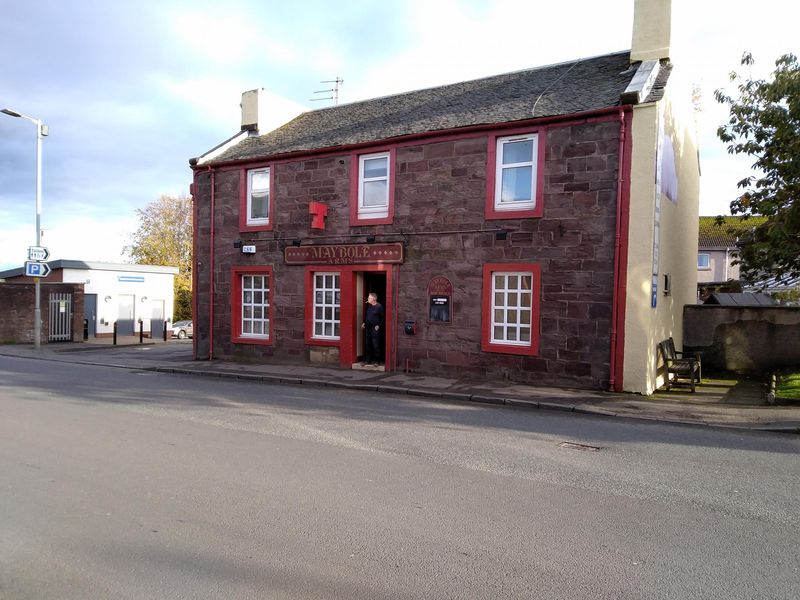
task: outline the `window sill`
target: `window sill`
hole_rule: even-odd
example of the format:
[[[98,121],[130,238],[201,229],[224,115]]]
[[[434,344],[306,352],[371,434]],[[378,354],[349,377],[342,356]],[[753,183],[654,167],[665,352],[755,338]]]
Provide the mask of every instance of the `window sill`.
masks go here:
[[[239,231],[242,232],[268,231],[273,231],[273,223],[255,224],[248,224],[244,223],[240,224]]]
[[[487,342],[482,344],[481,348],[482,352],[521,355],[528,356],[533,356],[537,355],[537,350],[530,345],[525,346],[519,345],[503,344]]]
[[[542,216],[542,210],[535,206],[532,208],[521,209],[515,210],[499,210],[493,207],[487,209],[485,218],[488,220],[516,219],[523,218],[536,218]]]
[[[356,215],[351,221],[350,226],[364,226],[373,225],[392,224],[393,220],[391,215],[387,216],[383,215],[372,217],[365,215]]]
[[[262,345],[273,345],[273,340],[269,338],[265,338],[242,336],[234,336],[231,341],[237,344]]]
[[[311,337],[306,340],[306,345],[317,346],[337,347],[341,345],[341,339],[329,339],[315,338]]]

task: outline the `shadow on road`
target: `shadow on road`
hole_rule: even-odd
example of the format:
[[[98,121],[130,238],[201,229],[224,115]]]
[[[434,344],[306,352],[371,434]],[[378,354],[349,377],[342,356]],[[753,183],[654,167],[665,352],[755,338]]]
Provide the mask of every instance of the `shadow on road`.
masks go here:
[[[466,431],[490,429],[512,431],[531,436],[561,436],[566,440],[587,442],[601,446],[622,443],[656,443],[690,445],[713,448],[743,448],[765,452],[800,453],[800,438],[781,434],[719,429],[690,425],[683,426],[572,413],[568,415],[556,411],[534,410],[469,402],[434,400],[406,395],[314,386],[288,385],[227,379],[211,376],[167,375],[134,368],[118,368],[0,356],[0,394],[29,395],[26,390],[36,390],[45,396],[80,403],[98,403],[165,406],[174,409],[200,407],[230,409],[255,418],[270,418],[269,414],[257,412],[256,407],[267,407],[282,413],[390,424],[404,423]],[[787,445],[787,438],[797,441]]]

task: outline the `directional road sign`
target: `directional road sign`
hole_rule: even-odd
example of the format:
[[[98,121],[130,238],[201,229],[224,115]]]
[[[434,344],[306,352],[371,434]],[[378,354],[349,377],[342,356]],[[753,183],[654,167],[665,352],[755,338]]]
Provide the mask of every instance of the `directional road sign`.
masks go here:
[[[36,246],[31,246],[28,250],[28,261],[45,261],[50,257],[49,251],[46,247]]]
[[[51,270],[48,264],[43,262],[29,261],[25,261],[25,275],[32,277],[47,277]]]

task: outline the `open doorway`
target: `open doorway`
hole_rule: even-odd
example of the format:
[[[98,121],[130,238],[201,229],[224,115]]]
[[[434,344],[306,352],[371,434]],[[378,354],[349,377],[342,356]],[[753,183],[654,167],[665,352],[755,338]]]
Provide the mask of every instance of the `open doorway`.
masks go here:
[[[368,305],[368,297],[371,292],[377,295],[377,302],[384,307],[384,322],[378,333],[378,343],[380,350],[379,363],[384,363],[387,355],[387,340],[386,331],[388,330],[389,316],[386,312],[388,303],[386,299],[387,289],[386,272],[358,272],[357,277],[357,293],[356,297],[360,299],[358,311],[358,324],[363,323]],[[368,333],[365,328],[360,330],[357,347],[357,354],[359,362],[364,362],[366,357],[367,341],[366,337]]]

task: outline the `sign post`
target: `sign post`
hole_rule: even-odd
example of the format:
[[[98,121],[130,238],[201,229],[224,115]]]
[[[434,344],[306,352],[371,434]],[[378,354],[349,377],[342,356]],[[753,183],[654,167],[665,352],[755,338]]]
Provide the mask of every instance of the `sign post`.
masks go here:
[[[0,112],[15,118],[22,118],[32,122],[36,125],[37,133],[36,172],[36,201],[35,230],[36,248],[40,248],[41,238],[41,208],[42,174],[42,139],[50,134],[48,126],[43,124],[41,120],[27,116],[12,109],[4,108]],[[41,317],[40,300],[40,275],[31,275],[28,271],[26,262],[26,275],[35,277],[34,342],[36,351],[40,350]],[[45,275],[50,271],[48,266]],[[45,255],[49,254],[45,248]]]

